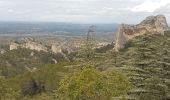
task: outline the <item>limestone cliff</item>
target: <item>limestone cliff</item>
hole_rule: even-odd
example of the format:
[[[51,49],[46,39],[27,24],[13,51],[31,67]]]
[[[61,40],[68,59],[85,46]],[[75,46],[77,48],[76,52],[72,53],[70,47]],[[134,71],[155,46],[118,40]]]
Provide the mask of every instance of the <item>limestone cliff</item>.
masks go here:
[[[18,42],[19,41],[15,42],[11,42],[10,46],[10,50],[21,48],[27,48],[32,50],[41,51],[47,52],[48,50],[48,48],[40,43],[37,42],[30,38],[26,38],[24,41]]]
[[[148,17],[140,23],[136,25],[132,25],[122,24],[119,28],[117,35],[117,37],[115,47],[116,52],[117,51],[122,48],[124,48],[124,46],[128,40],[129,40],[137,36],[142,35],[146,33],[156,34],[160,34],[164,35],[164,32],[169,30],[169,28],[167,24],[165,16],[161,15],[156,15],[158,16],[150,16]]]
[[[49,46],[48,47],[43,44],[39,42],[34,40],[35,39],[30,38],[26,38],[23,40],[19,41],[11,42],[10,46],[10,50],[12,50],[20,48],[26,48],[32,50],[40,51],[47,52],[51,52],[55,54],[59,53],[63,54],[63,51],[67,51],[68,54],[72,52],[72,50],[68,47],[67,47],[64,45],[59,44],[61,45],[51,44],[53,45]]]

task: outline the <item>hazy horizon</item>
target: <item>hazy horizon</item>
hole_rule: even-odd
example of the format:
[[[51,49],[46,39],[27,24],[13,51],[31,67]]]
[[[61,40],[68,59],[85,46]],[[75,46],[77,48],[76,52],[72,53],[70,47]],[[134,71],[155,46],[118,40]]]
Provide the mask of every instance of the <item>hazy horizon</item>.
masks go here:
[[[166,0],[104,0],[53,0],[0,0],[0,13],[1,11],[0,17],[0,21],[7,21],[12,22],[10,21],[37,22],[55,22],[76,23],[123,23],[134,24],[138,23],[144,19],[146,17],[152,15],[162,14],[166,16],[168,23],[170,23],[170,1]]]

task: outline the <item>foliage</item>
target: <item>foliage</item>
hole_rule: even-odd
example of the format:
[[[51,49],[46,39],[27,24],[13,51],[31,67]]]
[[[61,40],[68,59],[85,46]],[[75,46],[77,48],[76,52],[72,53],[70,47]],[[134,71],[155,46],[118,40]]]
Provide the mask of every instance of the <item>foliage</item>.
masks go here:
[[[34,72],[29,72],[19,75],[16,76],[11,78],[4,79],[6,83],[6,86],[11,89],[15,91],[19,91],[18,98],[18,100],[41,100],[40,98],[44,99],[47,98],[53,98],[53,91],[57,89],[58,89],[60,80],[64,77],[68,75],[74,71],[77,71],[72,67],[64,67],[67,66],[72,66],[78,64],[78,62],[61,62],[63,63],[54,64],[50,64],[45,66],[38,70]],[[7,91],[3,93],[8,93],[8,91]],[[47,99],[50,100],[54,100],[52,99]],[[42,94],[44,95],[41,95]],[[13,97],[14,99],[14,96]]]
[[[112,44],[109,44],[105,46],[98,48],[97,48],[94,50],[98,53],[105,53],[109,50],[112,50],[113,49],[115,44],[114,43],[110,43]]]
[[[159,78],[156,78],[155,77],[145,80],[145,82],[143,82],[147,85],[144,86],[144,90],[145,89],[149,92],[144,93],[140,93],[140,100],[152,100],[150,99],[155,100],[166,100],[167,99],[166,96],[166,92],[168,89],[169,88],[165,85],[163,85],[163,84]]]
[[[153,34],[149,34],[149,33],[142,36],[137,37],[129,42],[127,47],[118,53],[118,61],[119,65],[123,66],[123,70],[126,72],[130,79],[133,84],[138,88],[149,92],[147,93],[142,93],[142,90],[139,96],[138,91],[137,92],[133,92],[132,95],[136,94],[136,97],[140,97],[141,100],[163,100],[167,99],[170,92],[169,82],[170,78],[168,72],[169,74],[170,68],[170,42],[169,38],[170,31],[168,34],[168,32],[163,36],[164,35]]]
[[[32,96],[42,92],[42,90],[43,92],[45,88],[44,84],[43,84],[40,82],[32,78],[30,80],[26,81],[24,85],[22,87],[21,91],[24,96],[27,95],[28,95]]]
[[[0,77],[0,100],[17,100],[17,99],[19,96],[19,92],[17,91],[15,91],[7,85],[7,82],[4,78]]]
[[[85,68],[81,71],[76,73],[70,77],[69,77],[65,79],[60,82],[60,87],[58,90],[58,96],[60,100],[109,100],[114,96],[119,96],[126,93],[126,91],[130,88],[130,84],[125,76],[124,76],[119,73],[115,72],[109,72],[103,73],[93,68]]]
[[[0,54],[0,68],[1,72],[0,74],[7,77],[11,77],[17,75],[17,74],[21,74],[23,72],[30,71],[34,70],[34,69],[45,65],[46,64],[52,64],[56,63],[52,60],[54,59],[58,61],[59,62],[65,61],[64,60],[64,59],[62,55],[61,54],[57,54],[55,55],[51,53],[41,52],[39,52],[27,49],[19,49],[15,50],[9,51],[3,54]]]
[[[94,50],[90,51],[94,53],[87,61],[87,54],[86,49],[81,50],[67,55],[71,62],[64,62],[64,61],[61,55],[55,55],[48,53],[32,51],[27,49],[15,50],[9,51],[4,54],[0,55],[0,76],[7,76],[0,79],[0,99],[4,100],[54,100],[58,99],[65,100],[108,100],[112,98],[127,99],[152,100],[168,100],[168,97],[170,94],[170,32],[166,32],[164,36],[162,35],[146,34],[142,36],[139,36],[128,42],[125,48],[118,52],[111,51],[110,46],[101,48],[99,51]],[[56,64],[51,64],[53,59],[62,59]],[[30,72],[26,71],[25,67],[31,68],[38,68]],[[134,84],[132,90],[130,88],[130,84]],[[29,55],[34,52],[34,56]],[[85,67],[87,66],[94,66],[92,67]],[[122,75],[123,72],[126,76]]]

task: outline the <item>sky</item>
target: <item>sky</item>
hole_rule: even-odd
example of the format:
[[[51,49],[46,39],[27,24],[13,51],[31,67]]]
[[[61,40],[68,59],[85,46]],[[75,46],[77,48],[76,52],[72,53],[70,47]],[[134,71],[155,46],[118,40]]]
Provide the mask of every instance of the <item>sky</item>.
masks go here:
[[[152,15],[162,14],[166,16],[168,23],[170,23],[170,0],[0,0],[0,21],[34,21],[57,22],[61,22],[82,23],[123,23],[134,24],[138,23],[144,19],[146,17]]]

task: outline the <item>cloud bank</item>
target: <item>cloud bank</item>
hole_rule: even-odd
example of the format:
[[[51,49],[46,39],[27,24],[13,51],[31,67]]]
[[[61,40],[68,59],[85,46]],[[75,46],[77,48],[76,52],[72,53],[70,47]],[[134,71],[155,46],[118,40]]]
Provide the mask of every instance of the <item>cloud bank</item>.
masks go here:
[[[167,18],[169,23],[170,21],[170,0],[0,0],[0,20],[3,21],[44,21],[67,22],[88,23],[137,23],[147,16],[150,15],[164,14]]]

